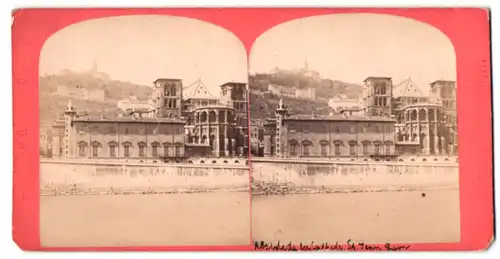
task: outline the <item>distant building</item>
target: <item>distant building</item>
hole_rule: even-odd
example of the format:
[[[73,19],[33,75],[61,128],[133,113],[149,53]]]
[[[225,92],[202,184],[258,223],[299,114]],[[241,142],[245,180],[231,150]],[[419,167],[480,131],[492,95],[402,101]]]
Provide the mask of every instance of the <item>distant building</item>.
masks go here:
[[[39,141],[40,151],[40,155],[44,157],[51,157],[52,153],[52,147],[51,149],[52,141],[52,125],[40,125],[40,129],[39,136],[40,136]]]
[[[281,97],[295,98],[295,89],[282,86],[274,84],[269,84],[268,87],[268,92],[274,95]]]
[[[303,99],[316,100],[316,89],[311,87],[307,87],[309,88],[301,89],[296,89],[295,92],[295,97],[298,99]]]
[[[104,101],[105,99],[105,92],[102,90],[89,90],[82,88],[75,88],[64,85],[58,85],[56,94],[60,96],[63,96],[75,99],[87,100],[92,101]]]
[[[303,99],[316,100],[316,89],[311,87],[302,89],[295,87],[289,87],[273,84],[269,84],[268,87],[268,93],[270,93],[276,96],[282,97],[286,97],[296,99]]]
[[[332,110],[333,113],[340,113],[340,111],[348,109],[360,109],[364,106],[361,100],[356,98],[349,98],[347,95],[343,94],[337,94],[329,100],[328,105]]]
[[[148,111],[152,110],[152,107],[150,101],[144,101],[138,100],[136,96],[131,96],[129,97],[118,101],[117,106],[123,113],[131,113],[135,111]]]

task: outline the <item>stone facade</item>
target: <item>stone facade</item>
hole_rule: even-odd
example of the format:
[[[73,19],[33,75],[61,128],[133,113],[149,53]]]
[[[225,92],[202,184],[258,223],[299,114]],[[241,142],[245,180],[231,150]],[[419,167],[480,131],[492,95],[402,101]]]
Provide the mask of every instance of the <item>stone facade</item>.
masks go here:
[[[344,110],[338,115],[323,116],[315,115],[289,115],[281,99],[275,113],[275,118],[270,118],[262,126],[264,134],[263,142],[264,146],[263,156],[292,157],[338,157],[358,158],[373,157],[380,160],[395,160],[395,156],[404,155],[456,155],[458,149],[456,123],[456,87],[453,81],[437,81],[431,84],[430,96],[425,96],[415,84],[409,78],[400,84],[393,86],[391,77],[369,77],[364,81],[365,85],[361,101],[362,106],[358,109]]]
[[[216,99],[200,99],[195,96],[190,96],[187,100],[183,100],[183,92],[182,81],[178,79],[159,79],[154,82],[152,95],[149,101],[152,109],[145,117],[141,112],[134,113],[130,116],[119,116],[115,118],[93,117],[78,114],[74,106],[69,102],[65,112],[64,120],[55,121],[53,125],[52,150],[53,157],[71,159],[77,158],[135,160],[143,162],[150,160],[166,161],[171,160],[177,161],[185,159],[189,156],[239,156],[246,155],[248,147],[248,133],[246,83],[227,83],[221,86],[222,96],[222,104]],[[189,108],[184,112],[183,107]]]

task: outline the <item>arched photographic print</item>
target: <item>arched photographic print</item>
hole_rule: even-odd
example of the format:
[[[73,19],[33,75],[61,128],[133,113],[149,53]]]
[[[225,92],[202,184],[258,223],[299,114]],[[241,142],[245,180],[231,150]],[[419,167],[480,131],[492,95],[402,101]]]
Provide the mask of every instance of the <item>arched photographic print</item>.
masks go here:
[[[250,241],[247,99],[247,56],[243,45],[231,32],[209,23],[198,20],[172,16],[136,15],[104,18],[85,21],[63,28],[48,39],[41,52],[40,63],[40,233],[41,245],[45,247],[67,247],[248,245]]]
[[[249,83],[251,108],[252,192],[252,237],[257,242],[285,244],[328,244],[435,243],[451,243],[460,241],[459,180],[456,99],[456,59],[453,45],[446,35],[430,25],[407,18],[388,15],[360,13],[316,16],[289,21],[269,29],[256,40],[249,54]]]

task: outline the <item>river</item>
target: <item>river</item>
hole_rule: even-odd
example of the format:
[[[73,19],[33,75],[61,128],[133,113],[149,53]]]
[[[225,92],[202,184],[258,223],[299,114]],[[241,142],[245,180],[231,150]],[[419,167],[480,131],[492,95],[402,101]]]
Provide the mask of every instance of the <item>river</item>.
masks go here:
[[[345,243],[349,238],[358,242],[375,243],[456,242],[460,241],[460,225],[459,194],[458,190],[437,190],[421,192],[414,191],[396,192],[338,193],[326,194],[308,194],[277,196],[253,196],[252,201],[252,237],[256,241],[288,243],[311,242]]]
[[[161,246],[184,245],[250,245],[250,206],[249,194],[244,192],[215,192],[211,193],[149,195],[96,195],[74,196],[41,196],[40,205],[40,234],[42,246]]]

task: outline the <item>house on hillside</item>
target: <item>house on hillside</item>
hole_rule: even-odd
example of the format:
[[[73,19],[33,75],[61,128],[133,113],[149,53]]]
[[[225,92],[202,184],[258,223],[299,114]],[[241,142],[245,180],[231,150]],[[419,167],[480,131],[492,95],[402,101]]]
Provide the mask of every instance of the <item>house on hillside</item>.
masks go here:
[[[363,108],[363,105],[360,99],[356,98],[349,98],[347,95],[343,94],[337,94],[329,100],[328,105],[332,110],[333,111],[330,112],[339,114],[342,110],[346,110],[359,109]]]

